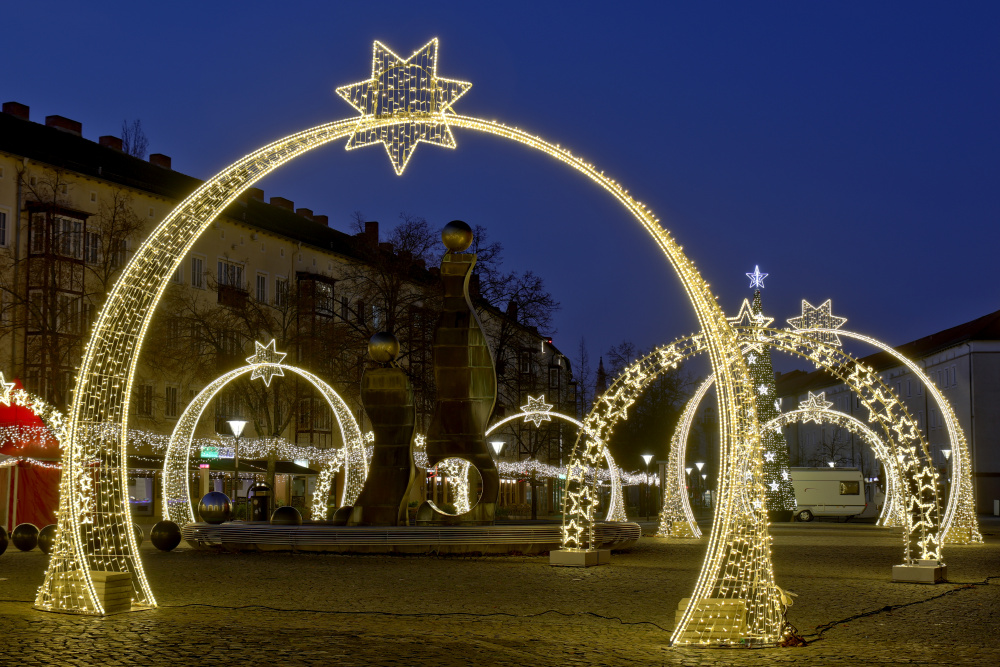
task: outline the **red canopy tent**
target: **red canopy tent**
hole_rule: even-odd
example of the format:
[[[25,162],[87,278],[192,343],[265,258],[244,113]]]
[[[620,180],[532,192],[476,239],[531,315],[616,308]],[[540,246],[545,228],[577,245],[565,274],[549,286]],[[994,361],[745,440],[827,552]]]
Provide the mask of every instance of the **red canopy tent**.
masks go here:
[[[0,513],[4,526],[8,531],[20,523],[31,523],[40,528],[55,522],[58,505],[60,469],[48,467],[59,463],[61,453],[58,441],[40,418],[27,408],[13,405],[7,406],[0,404],[0,453],[8,456],[38,461],[42,465],[24,459],[13,465],[0,468]],[[21,383],[15,379],[15,389],[22,389]]]

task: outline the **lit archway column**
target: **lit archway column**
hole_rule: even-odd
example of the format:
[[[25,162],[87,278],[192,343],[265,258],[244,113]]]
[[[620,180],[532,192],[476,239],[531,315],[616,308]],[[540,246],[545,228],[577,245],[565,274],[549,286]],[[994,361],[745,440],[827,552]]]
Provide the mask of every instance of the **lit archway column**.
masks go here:
[[[255,373],[261,365],[251,364],[226,373],[205,387],[188,405],[178,420],[170,439],[164,461],[163,502],[167,519],[181,526],[198,521],[193,512],[188,479],[191,446],[195,430],[207,406],[226,385],[243,376]],[[352,504],[360,492],[367,474],[367,462],[362,434],[348,406],[333,388],[316,376],[300,368],[283,364],[268,364],[268,366],[297,375],[308,381],[327,402],[336,419],[343,438],[343,454],[339,460],[329,462],[320,473],[311,508],[312,516],[323,519],[327,518],[327,500],[333,475],[344,462],[347,481],[340,504]]]

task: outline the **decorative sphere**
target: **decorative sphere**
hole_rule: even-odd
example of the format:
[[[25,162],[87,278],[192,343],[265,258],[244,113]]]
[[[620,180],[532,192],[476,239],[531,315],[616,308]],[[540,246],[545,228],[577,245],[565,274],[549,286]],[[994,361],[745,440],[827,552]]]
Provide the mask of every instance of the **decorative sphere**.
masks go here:
[[[31,551],[37,546],[39,531],[37,527],[29,523],[23,523],[16,526],[11,534],[11,540],[15,547],[22,551]]]
[[[271,525],[302,525],[302,517],[300,513],[296,508],[289,506],[283,506],[276,509],[271,516],[270,521]]]
[[[7,532],[4,527],[0,526],[0,556],[6,551],[9,541]]]
[[[57,526],[54,524],[49,524],[40,530],[37,537],[37,546],[46,554],[51,554],[55,541]]]
[[[159,522],[153,526],[150,536],[151,541],[156,548],[163,551],[169,551],[175,548],[181,542],[181,532],[179,526],[175,523],[168,520],[164,520]]]
[[[448,223],[442,230],[442,241],[450,252],[459,253],[469,248],[473,241],[473,232],[470,226],[464,222],[459,220],[455,220]]]
[[[222,492],[213,491],[206,494],[199,503],[198,512],[203,521],[210,524],[220,524],[231,519],[233,512],[233,507],[230,498]]]
[[[369,354],[374,361],[381,363],[387,363],[393,361],[398,357],[400,348],[399,342],[396,336],[388,332],[380,332],[373,335],[370,340],[368,346]]]
[[[137,548],[141,546],[141,545],[144,540],[144,533],[141,527],[137,523],[133,523],[132,526],[133,531]]]

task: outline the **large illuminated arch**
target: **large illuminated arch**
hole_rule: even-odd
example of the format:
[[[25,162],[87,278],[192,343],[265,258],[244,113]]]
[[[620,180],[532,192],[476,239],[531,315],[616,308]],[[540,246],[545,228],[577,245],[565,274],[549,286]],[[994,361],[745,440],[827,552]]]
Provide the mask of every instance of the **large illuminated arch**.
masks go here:
[[[869,336],[840,329],[809,328],[799,330],[804,336],[810,334],[846,336],[869,344],[888,354],[905,366],[923,385],[934,400],[944,419],[952,452],[952,478],[958,480],[949,495],[942,523],[946,543],[962,544],[983,542],[975,510],[972,480],[971,456],[966,438],[950,403],[926,374],[911,360],[893,348]]]
[[[606,515],[606,521],[613,522],[623,522],[627,520],[624,506],[621,480],[619,470],[608,448],[604,447],[604,458],[610,472],[611,492],[611,497]],[[545,420],[549,420],[553,417],[572,423],[579,429],[583,427],[583,423],[576,419],[564,414],[547,410],[537,411],[529,411],[522,407],[523,412],[511,415],[492,425],[485,433],[486,437],[502,426],[514,420],[521,419],[525,420],[531,419],[533,415]]]
[[[250,364],[224,374],[205,387],[188,405],[178,420],[170,439],[164,461],[163,502],[166,518],[181,526],[197,521],[193,511],[188,480],[191,446],[195,430],[207,406],[226,385],[243,376],[258,373],[261,365]],[[318,477],[311,510],[314,518],[327,519],[327,501],[333,476],[343,462],[346,472],[345,483],[340,505],[352,504],[359,494],[367,476],[367,462],[362,434],[349,407],[333,388],[316,376],[300,368],[282,364],[266,364],[271,368],[281,371],[287,371],[308,381],[327,402],[336,418],[343,440],[343,456],[326,464]]]
[[[749,480],[759,479],[760,447],[753,426],[756,419],[748,373],[734,335],[706,282],[652,212],[618,183],[567,150],[521,130],[495,122],[454,114],[450,107],[458,95],[454,84],[436,76],[437,41],[405,61],[377,49],[370,81],[351,88],[374,106],[361,108],[361,116],[324,124],[277,141],[243,158],[207,181],[173,210],[140,246],[112,289],[94,325],[77,374],[61,486],[59,528],[46,576],[34,603],[40,609],[100,614],[105,610],[91,579],[93,569],[132,573],[133,605],[156,606],[129,525],[125,467],[125,425],[136,365],[149,322],[169,280],[203,230],[246,189],[288,161],[335,140],[351,137],[351,147],[381,140],[387,147],[432,140],[449,146],[452,126],[485,133],[535,149],[576,170],[612,196],[648,232],[676,273],[693,306],[718,384],[720,439],[723,447],[719,521],[714,522],[706,561],[672,641],[707,643],[719,638],[725,643],[777,643],[783,636],[780,595],[774,581],[763,503],[764,487]],[[595,547],[592,525],[596,499],[585,472],[602,458],[601,441],[586,437],[577,439],[567,474],[565,507],[571,516],[587,516],[587,521],[571,521],[564,529],[567,549]],[[741,599],[747,606],[749,623],[738,635],[688,629],[691,615],[704,598]],[[394,71],[417,68],[386,95],[378,94],[384,73],[378,66],[379,58]],[[81,537],[80,527],[89,524],[101,537],[101,546]],[[410,62],[420,54],[430,54],[433,45],[432,67]],[[411,151],[403,150],[403,165]]]

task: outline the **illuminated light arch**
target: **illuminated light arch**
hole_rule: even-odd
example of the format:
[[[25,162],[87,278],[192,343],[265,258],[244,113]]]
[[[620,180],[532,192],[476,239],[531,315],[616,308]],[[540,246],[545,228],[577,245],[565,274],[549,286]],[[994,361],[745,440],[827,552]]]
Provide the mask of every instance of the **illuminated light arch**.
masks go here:
[[[713,596],[744,600],[748,610],[747,630],[736,637],[727,632],[722,643],[778,643],[784,634],[779,590],[774,583],[761,484],[747,483],[761,467],[752,388],[735,336],[704,279],[652,212],[594,166],[555,144],[500,123],[454,114],[444,107],[412,112],[403,106],[386,113],[369,114],[324,124],[269,144],[231,165],[206,182],[174,209],[139,247],[111,291],[95,323],[77,374],[61,482],[59,529],[45,578],[34,603],[40,609],[103,615],[104,607],[93,584],[91,570],[129,572],[132,576],[134,606],[156,606],[129,525],[126,482],[126,422],[136,364],[149,323],[170,277],[205,228],[246,189],[291,159],[336,140],[356,135],[418,127],[469,129],[500,137],[542,152],[581,173],[617,200],[649,234],[677,275],[694,308],[713,370],[717,375],[723,469],[720,479],[719,521],[714,522],[706,559],[687,608],[670,641],[684,643],[716,642],[715,634],[686,629],[699,602]],[[564,527],[564,545],[571,550],[595,547],[593,525],[595,498],[586,478],[587,466],[595,467],[602,454],[600,441],[587,436],[576,441],[567,474],[564,513],[572,518]],[[81,525],[96,525],[106,539],[97,553],[80,534]]]
[[[671,439],[666,470],[662,504],[658,529],[656,535],[662,537],[683,537],[700,538],[702,534],[693,513],[688,496],[685,466],[687,441],[696,411],[708,390],[715,381],[714,374],[710,374],[699,386],[692,397],[687,403]]]
[[[837,335],[849,337],[869,344],[888,354],[901,363],[922,383],[937,405],[945,421],[952,453],[952,478],[958,480],[949,496],[942,522],[945,543],[959,544],[983,542],[975,509],[972,482],[971,456],[966,438],[950,403],[931,380],[914,362],[891,347],[869,336],[840,329],[809,328],[798,330],[802,334],[808,336],[811,331],[823,335]]]
[[[762,431],[771,428],[779,428],[796,423],[805,423],[809,421],[829,423],[845,429],[856,435],[871,446],[877,459],[883,463],[887,475],[885,501],[877,525],[884,526],[902,526],[904,522],[902,515],[901,491],[903,486],[899,477],[898,466],[889,446],[869,427],[858,419],[849,414],[827,408],[800,408],[780,415],[761,426]]]
[[[286,370],[307,380],[328,403],[338,423],[343,439],[343,456],[326,464],[318,477],[311,510],[314,518],[327,519],[327,502],[333,477],[343,463],[346,470],[346,481],[340,505],[352,504],[360,492],[367,475],[367,462],[362,434],[348,406],[333,388],[316,376],[300,368],[282,364],[250,364],[224,374],[205,387],[188,405],[178,420],[170,439],[164,461],[163,502],[166,518],[180,526],[197,522],[192,506],[188,476],[193,435],[206,407],[225,386],[244,375],[260,377],[262,365],[279,376]]]
[[[850,388],[886,433],[891,457],[897,464],[903,522],[904,563],[911,564],[919,560],[941,560],[943,531],[936,489],[936,473],[929,455],[927,444],[914,420],[892,391],[873,370],[859,363],[846,352],[796,331],[770,329],[763,327],[735,327],[741,340],[760,340],[781,351],[804,358],[825,369]],[[590,428],[589,437],[607,441],[618,421],[626,417],[629,408],[649,385],[663,373],[705,350],[700,333],[658,348],[627,368],[615,379],[584,421],[585,429]]]
[[[708,375],[687,403],[671,439],[667,468],[667,479],[674,483],[666,485],[657,536],[695,538],[701,537],[701,532],[694,517],[686,491],[685,462],[686,446],[695,413],[708,390],[714,382],[714,375]],[[889,527],[903,525],[902,506],[899,500],[901,487],[894,458],[884,440],[861,421],[843,412],[816,408],[802,408],[782,414],[761,426],[761,431],[801,421],[817,421],[813,415],[847,429],[868,442],[874,451],[877,459],[883,462],[887,474],[885,500],[877,525]]]
[[[623,522],[627,520],[624,506],[621,480],[619,470],[608,448],[604,447],[604,458],[610,472],[611,482],[611,497],[605,520],[611,522]],[[492,425],[485,433],[486,437],[502,426],[516,419],[531,420],[532,416],[543,415],[548,418],[555,417],[573,424],[579,429],[583,428],[583,423],[576,419],[564,414],[547,410],[539,411],[529,411],[522,407],[523,412],[509,416]]]

